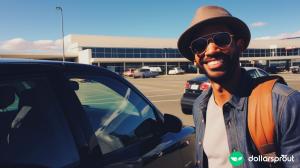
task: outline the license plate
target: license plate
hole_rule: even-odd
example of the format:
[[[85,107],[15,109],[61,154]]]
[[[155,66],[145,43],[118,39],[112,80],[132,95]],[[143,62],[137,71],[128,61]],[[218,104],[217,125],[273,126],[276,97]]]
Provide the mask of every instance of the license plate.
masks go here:
[[[190,89],[191,88],[193,90],[198,90],[198,85],[195,84],[191,85]]]

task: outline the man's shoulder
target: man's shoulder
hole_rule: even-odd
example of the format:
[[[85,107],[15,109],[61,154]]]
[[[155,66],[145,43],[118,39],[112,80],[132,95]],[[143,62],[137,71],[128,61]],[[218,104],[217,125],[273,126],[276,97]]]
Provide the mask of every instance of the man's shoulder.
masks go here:
[[[279,96],[288,97],[295,94],[298,95],[296,94],[300,94],[300,92],[299,92],[296,90],[284,84],[280,83],[275,83],[275,84],[272,90],[272,93]]]

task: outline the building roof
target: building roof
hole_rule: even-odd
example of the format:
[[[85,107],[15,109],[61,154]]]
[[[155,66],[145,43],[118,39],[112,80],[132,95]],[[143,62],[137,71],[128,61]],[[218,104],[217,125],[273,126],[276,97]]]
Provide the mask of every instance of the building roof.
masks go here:
[[[80,47],[112,47],[137,48],[177,48],[177,40],[175,39],[152,38],[134,37],[126,37],[112,36],[92,35],[82,35],[72,34],[67,36],[66,37],[66,41],[71,44],[75,43]]]
[[[71,34],[65,37],[66,41],[70,44],[76,44],[80,47],[110,47],[115,48],[113,47],[128,48],[177,48],[177,39],[173,38],[156,38],[134,37],[126,37],[114,36],[92,35],[87,35]],[[285,39],[275,39],[255,40],[251,40],[248,48],[300,48],[300,38],[287,38]]]

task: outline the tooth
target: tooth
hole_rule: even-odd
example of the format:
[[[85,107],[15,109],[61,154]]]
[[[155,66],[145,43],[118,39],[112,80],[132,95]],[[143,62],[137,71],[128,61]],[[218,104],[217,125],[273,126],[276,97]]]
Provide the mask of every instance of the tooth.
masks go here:
[[[207,64],[209,65],[215,65],[221,62],[219,61],[212,61]]]

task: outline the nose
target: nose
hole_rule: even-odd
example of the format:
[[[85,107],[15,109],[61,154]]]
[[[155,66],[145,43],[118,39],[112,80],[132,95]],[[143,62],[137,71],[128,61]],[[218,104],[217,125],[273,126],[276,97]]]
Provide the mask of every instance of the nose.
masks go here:
[[[205,56],[210,56],[215,54],[216,53],[220,52],[220,48],[213,42],[209,42],[209,43],[206,48],[205,52]]]

